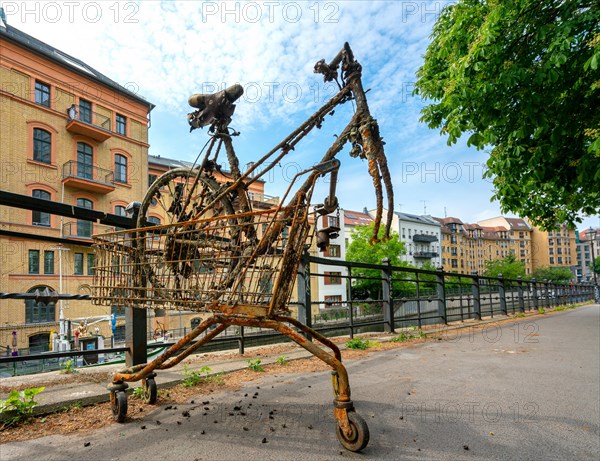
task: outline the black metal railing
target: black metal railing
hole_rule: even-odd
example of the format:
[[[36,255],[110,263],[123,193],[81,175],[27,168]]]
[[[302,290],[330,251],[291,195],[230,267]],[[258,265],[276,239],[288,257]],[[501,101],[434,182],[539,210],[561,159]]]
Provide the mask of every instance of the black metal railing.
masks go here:
[[[62,176],[63,180],[69,178],[78,178],[112,186],[114,185],[114,172],[110,170],[104,169],[93,165],[71,160],[62,165]]]
[[[413,237],[413,241],[416,242],[430,243],[438,241],[438,237],[436,235],[422,234],[414,234]]]
[[[80,110],[72,112],[68,112],[69,118],[71,120],[76,120],[80,122],[100,128],[107,131],[111,131],[111,118],[99,113],[88,110]]]
[[[65,238],[80,238],[91,239],[92,235],[110,232],[120,229],[116,227],[93,223],[88,221],[80,220],[76,221],[71,221],[63,223],[62,230],[62,236]]]
[[[437,257],[440,255],[436,252],[426,251],[416,251],[412,254],[414,258],[432,258]]]
[[[477,274],[461,274],[393,266],[341,261],[310,256],[303,258],[298,273],[298,300],[289,306],[296,308],[299,320],[325,335],[350,335],[370,331],[394,332],[397,328],[419,328],[424,326],[518,314],[541,309],[549,309],[598,299],[598,287],[592,284],[580,283],[558,283],[547,281],[485,277]],[[125,346],[106,349],[49,353],[25,356],[19,355],[13,356],[11,351],[0,351],[0,372],[19,374],[32,370],[36,372],[57,368],[66,358],[73,357],[84,360],[87,355],[106,354],[107,357],[128,350]],[[203,351],[230,349],[237,347],[242,354],[245,347],[288,340],[279,333],[255,328],[231,327],[203,347]],[[310,278],[322,278],[326,275],[308,270],[316,264],[340,267],[340,300],[333,302],[312,296]],[[145,344],[148,349],[173,345],[172,340],[188,333],[190,329],[183,327],[157,332],[147,332],[142,337],[143,341],[162,341],[154,344]],[[45,302],[60,299],[90,299],[84,295],[61,295],[45,293],[0,293],[0,299],[35,299]]]

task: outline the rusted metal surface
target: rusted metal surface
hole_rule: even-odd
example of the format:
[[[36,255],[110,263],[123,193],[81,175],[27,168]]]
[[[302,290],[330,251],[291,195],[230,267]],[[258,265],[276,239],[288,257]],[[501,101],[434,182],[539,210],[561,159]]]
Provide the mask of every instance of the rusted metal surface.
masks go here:
[[[391,179],[377,122],[370,113],[361,81],[361,66],[354,58],[350,46],[346,45],[328,65],[323,59],[315,65],[315,72],[323,75],[326,81],[337,81],[340,91],[243,174],[231,139],[239,134],[229,127],[236,102],[244,90],[236,85],[213,95],[192,95],[189,103],[198,110],[187,116],[191,129],[207,126],[210,139],[198,157],[198,166],[191,169],[178,169],[167,172],[150,187],[140,209],[137,229],[95,236],[96,259],[93,289],[95,302],[106,305],[121,305],[139,308],[182,309],[213,314],[151,363],[126,368],[114,374],[111,398],[115,419],[122,421],[127,408],[120,390],[125,383],[153,377],[154,370],[171,368],[230,326],[268,328],[282,333],[331,367],[334,396],[334,415],[339,426],[338,438],[349,450],[360,450],[368,441],[368,429],[364,422],[352,425],[347,412],[354,411],[347,372],[342,362],[340,350],[335,344],[306,325],[289,316],[288,305],[302,254],[317,233],[319,247],[327,247],[330,238],[338,229],[328,228],[311,232],[311,222],[316,222],[316,216],[333,212],[339,207],[335,194],[339,165],[336,155],[349,143],[351,157],[366,158],[376,197],[375,228],[370,242],[377,242],[382,216],[384,187],[387,194],[389,211],[383,238],[387,240],[394,206]],[[253,211],[247,193],[249,184],[265,175],[306,136],[315,128],[321,128],[327,115],[333,115],[335,107],[354,100],[356,112],[317,165],[299,173],[293,178],[279,205],[265,211]],[[312,197],[316,181],[327,174],[331,175],[329,193],[322,203],[313,204]],[[165,211],[167,224],[147,227],[147,211],[157,201]],[[221,173],[218,156],[224,150],[228,160],[230,181],[220,185],[216,180],[215,172]],[[361,429],[363,433],[358,445],[353,439]],[[321,347],[306,338],[313,338],[326,348]]]

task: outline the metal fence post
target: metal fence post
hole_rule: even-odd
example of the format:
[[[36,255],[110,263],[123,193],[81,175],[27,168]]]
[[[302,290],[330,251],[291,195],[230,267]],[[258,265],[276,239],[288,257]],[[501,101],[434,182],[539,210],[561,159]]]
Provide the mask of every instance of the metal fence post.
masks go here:
[[[535,310],[539,309],[539,298],[536,278],[532,278],[531,280],[532,290],[532,295],[533,299],[534,307]]]
[[[504,280],[503,274],[498,274],[498,292],[501,312],[505,315],[508,315],[506,299],[505,281]]]
[[[129,305],[125,307],[126,333],[126,346],[128,349],[125,354],[126,364],[129,367],[147,362],[147,313],[146,309],[142,307],[138,308]],[[131,202],[126,209],[127,217],[131,218],[135,228],[141,203],[137,202]],[[135,249],[138,243],[136,238],[132,238],[132,247]],[[146,243],[141,241],[142,245]],[[136,235],[132,233],[132,237]]]
[[[436,293],[438,300],[438,316],[442,319],[444,324],[447,324],[447,308],[446,304],[445,283],[445,279],[443,271],[441,267],[437,269],[436,278]]]
[[[519,311],[522,313],[526,312],[525,311],[524,298],[523,289],[523,285],[522,278],[523,277],[519,276],[517,278],[518,282],[517,283],[518,297]]]
[[[305,251],[302,256],[298,268],[297,276],[298,296],[298,321],[299,321],[309,327],[312,327],[312,316],[311,309],[312,305],[311,298],[310,273],[310,263],[308,259],[308,252]],[[312,336],[308,334],[303,333],[308,340],[312,341]]]
[[[477,271],[473,272],[472,285],[473,306],[475,318],[477,320],[481,320],[481,305],[480,292],[479,279],[476,272]]]
[[[382,297],[383,303],[382,303],[384,323],[384,332],[395,332],[394,323],[393,303],[391,297],[391,288],[392,272],[389,258],[385,258],[381,261],[384,266],[381,271],[382,285]]]
[[[549,283],[547,279],[545,279],[543,283],[544,289],[543,293],[545,300],[545,306],[546,308],[550,308],[550,304],[549,287]]]

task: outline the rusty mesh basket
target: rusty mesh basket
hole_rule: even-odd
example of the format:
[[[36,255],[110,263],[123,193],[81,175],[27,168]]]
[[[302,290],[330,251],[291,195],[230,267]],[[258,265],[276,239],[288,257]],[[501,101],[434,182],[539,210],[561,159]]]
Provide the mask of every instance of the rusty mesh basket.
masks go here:
[[[249,307],[260,308],[266,315],[286,311],[293,286],[299,260],[305,244],[309,243],[308,207],[304,205],[243,214],[221,216],[167,225],[121,231],[94,236],[96,259],[92,298],[96,304],[199,311],[213,310],[231,314],[246,313]]]

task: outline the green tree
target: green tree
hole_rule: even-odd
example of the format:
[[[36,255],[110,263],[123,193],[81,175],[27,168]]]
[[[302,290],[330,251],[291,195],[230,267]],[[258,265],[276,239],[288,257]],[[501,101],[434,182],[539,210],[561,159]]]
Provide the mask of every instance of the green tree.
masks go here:
[[[511,253],[503,259],[498,260],[486,261],[485,266],[484,275],[488,277],[497,277],[501,273],[505,279],[515,279],[520,276],[524,277],[526,272],[524,263],[515,259],[514,253]]]
[[[593,273],[600,274],[600,257],[596,257],[593,263],[594,264],[590,264],[590,269],[591,269]]]
[[[401,261],[401,255],[405,253],[404,245],[399,239],[399,235],[393,231],[391,234],[391,239],[377,243],[373,245],[368,244],[372,234],[374,226],[372,224],[368,226],[358,226],[352,230],[351,237],[352,240],[346,251],[346,261],[381,265],[384,258],[388,258],[392,266],[407,266],[407,264]],[[382,287],[381,278],[381,271],[377,269],[352,268],[351,273],[353,277],[358,277],[353,281],[352,290],[352,297],[356,299],[365,299],[369,297],[375,299],[380,299]],[[380,230],[380,237],[383,237],[383,227]]]
[[[493,178],[495,190],[494,199],[499,199],[502,211],[525,216],[541,227],[552,228],[557,223],[581,222],[580,214],[593,215],[600,211],[600,2],[587,0],[460,0],[443,9],[434,27],[422,67],[418,71],[415,93],[434,102],[423,108],[421,120],[448,136],[448,145],[454,144],[465,133],[471,134],[466,143],[480,149],[492,146],[485,176]]]
[[[551,282],[557,282],[561,283],[568,282],[573,279],[574,275],[568,268],[548,267],[543,267],[535,270],[531,275],[532,278],[536,278],[536,280],[547,280]]]

